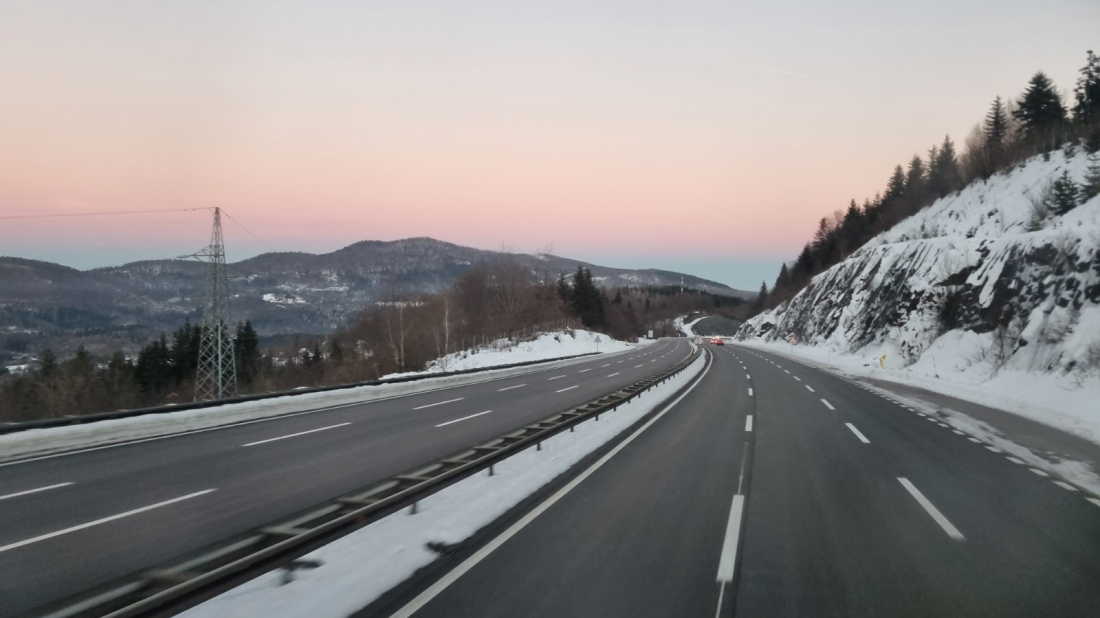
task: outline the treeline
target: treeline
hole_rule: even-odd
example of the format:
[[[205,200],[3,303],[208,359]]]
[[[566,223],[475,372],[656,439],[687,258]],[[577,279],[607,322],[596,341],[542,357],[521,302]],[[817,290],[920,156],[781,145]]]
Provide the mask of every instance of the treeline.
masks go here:
[[[600,287],[587,267],[579,266],[571,276],[533,273],[506,255],[493,262],[469,268],[445,293],[408,295],[393,286],[385,298],[361,309],[345,327],[325,337],[297,337],[292,343],[261,349],[259,337],[248,320],[236,326],[234,342],[239,391],[245,394],[376,379],[390,374],[422,370],[437,359],[447,370],[447,358],[530,339],[542,332],[583,327],[628,341],[654,330],[656,336],[673,335],[672,318],[698,310],[738,317],[744,306],[738,299],[694,291],[681,293],[678,288],[627,287],[608,289]],[[133,359],[118,352],[106,359],[95,359],[81,347],[74,356],[61,362],[47,349],[34,372],[0,379],[0,422],[76,415],[189,401],[193,398],[201,334],[200,326],[188,323],[146,344]]]
[[[783,264],[771,291],[763,284],[755,307],[756,311],[774,307],[794,296],[816,275],[842,260],[873,237],[934,202],[960,189],[975,180],[988,178],[997,172],[1038,154],[1046,154],[1068,143],[1072,149],[1077,143],[1093,154],[1100,151],[1100,58],[1090,50],[1074,89],[1073,102],[1067,106],[1048,76],[1041,72],[1036,72],[1019,98],[1004,101],[998,96],[993,101],[984,119],[976,124],[967,138],[962,152],[958,153],[950,135],[930,148],[924,158],[916,153],[906,166],[897,165],[886,184],[885,190],[860,203],[853,198],[847,207],[821,218],[812,240],[806,244],[790,269]],[[1058,212],[1075,206],[1096,189],[1091,181],[1084,186],[1054,186],[1048,199],[1050,208]],[[1059,182],[1073,183],[1066,177]]]

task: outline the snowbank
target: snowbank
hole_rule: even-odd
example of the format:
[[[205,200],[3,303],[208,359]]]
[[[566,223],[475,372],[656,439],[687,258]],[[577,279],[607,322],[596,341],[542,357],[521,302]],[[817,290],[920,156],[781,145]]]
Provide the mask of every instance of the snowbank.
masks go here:
[[[186,618],[250,618],[254,616],[309,616],[313,618],[343,618],[366,606],[440,556],[426,547],[429,542],[452,544],[463,541],[569,469],[585,457],[646,415],[702,371],[706,360],[702,356],[686,370],[615,411],[578,426],[575,433],[565,432],[543,442],[543,450],[528,449],[496,465],[494,477],[483,473],[464,480],[420,502],[416,516],[400,511],[303,557],[323,563],[319,568],[300,572],[292,583],[281,585],[282,573],[271,572],[225,593],[182,614]]]
[[[496,340],[482,347],[450,354],[433,362],[424,372],[415,372],[388,375],[387,378],[440,372],[472,369],[591,353],[614,353],[632,349],[637,345],[616,340],[605,335],[584,330],[566,330],[558,332],[544,333],[533,340],[515,343],[506,339]]]
[[[200,409],[107,420],[80,425],[28,430],[0,436],[0,461],[164,436],[292,414],[304,414],[446,388],[585,362],[582,358],[547,363],[535,366],[487,371],[469,375],[441,377],[427,381],[357,387],[318,393],[309,393]],[[529,345],[521,344],[514,349],[497,352],[459,353],[468,355],[446,369],[455,370],[571,356],[596,351],[596,335],[586,331],[576,331],[571,334],[545,334]],[[599,335],[599,353],[616,353],[636,347]],[[434,367],[426,371],[400,375],[430,374],[444,370]]]

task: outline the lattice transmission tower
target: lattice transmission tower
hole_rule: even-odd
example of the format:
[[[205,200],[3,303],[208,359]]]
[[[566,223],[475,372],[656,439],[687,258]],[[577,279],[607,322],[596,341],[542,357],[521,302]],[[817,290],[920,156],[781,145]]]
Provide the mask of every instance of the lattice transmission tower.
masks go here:
[[[194,254],[187,256],[209,263],[209,268],[205,290],[204,309],[195,390],[195,401],[218,399],[237,396],[236,367],[234,349],[234,338],[229,310],[228,277],[221,220],[221,208],[215,208],[210,245]]]

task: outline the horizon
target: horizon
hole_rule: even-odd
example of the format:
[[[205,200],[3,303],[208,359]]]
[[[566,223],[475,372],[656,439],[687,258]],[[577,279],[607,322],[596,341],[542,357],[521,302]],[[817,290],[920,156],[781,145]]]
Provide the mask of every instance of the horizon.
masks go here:
[[[511,253],[536,257],[546,255],[561,259],[598,267],[631,270],[655,270],[695,277],[709,283],[725,285],[737,291],[753,292],[755,288],[746,288],[734,286],[722,281],[680,269],[651,266],[622,266],[606,263],[599,260],[593,260],[540,251],[526,251],[509,249],[484,249],[428,236],[415,236],[390,240],[372,239],[365,239],[353,242],[334,249],[317,251],[297,250],[271,250],[258,252],[238,257],[227,258],[227,264],[234,264],[271,254],[304,254],[316,256],[331,254],[361,243],[392,243],[411,240],[428,240],[486,252]],[[105,268],[119,267],[142,262],[171,261],[189,261],[187,256],[155,257],[143,257],[127,260],[106,260],[102,263],[81,267],[55,259],[15,255],[0,254],[0,258],[8,258],[25,259],[63,266],[84,272]],[[227,244],[227,256],[233,253]]]

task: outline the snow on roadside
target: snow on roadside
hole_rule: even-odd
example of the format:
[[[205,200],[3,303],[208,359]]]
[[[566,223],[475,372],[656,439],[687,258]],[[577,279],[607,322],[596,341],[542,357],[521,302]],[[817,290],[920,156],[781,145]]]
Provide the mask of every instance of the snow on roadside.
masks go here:
[[[577,426],[576,433],[564,432],[543,442],[543,450],[528,449],[496,465],[494,477],[478,473],[420,502],[416,516],[402,510],[303,557],[323,563],[319,568],[299,572],[293,582],[281,586],[282,573],[271,572],[229,591],[182,614],[186,618],[249,618],[255,616],[309,616],[313,618],[343,618],[362,608],[439,557],[426,547],[429,542],[452,544],[463,541],[566,471],[586,456],[643,417],[702,371],[705,361],[702,356],[686,370],[615,411]]]
[[[1069,376],[1004,369],[991,377],[982,364],[971,364],[970,354],[981,345],[973,339],[990,336],[969,333],[955,337],[941,337],[926,351],[919,361],[907,366],[891,345],[867,346],[855,354],[839,353],[824,346],[794,345],[779,342],[739,341],[739,345],[764,349],[826,365],[850,377],[869,377],[923,388],[961,399],[1007,411],[1051,426],[1100,444],[1100,416],[1095,403],[1100,400],[1100,385],[1093,381],[1079,382]]]
[[[516,343],[503,339],[492,342],[482,348],[456,352],[432,362],[425,371],[388,375],[387,378],[437,372],[463,370],[598,352],[603,353],[613,353],[632,349],[636,345],[613,339],[606,335],[584,330],[565,330],[556,332],[543,333],[533,340]]]
[[[296,413],[304,413],[467,384],[584,362],[583,358],[530,366],[488,371],[467,375],[434,378],[429,381],[355,387],[325,392],[300,394],[256,401],[230,404],[196,410],[153,414],[61,427],[34,429],[0,435],[0,461],[169,435]],[[469,355],[472,361],[447,370],[474,368],[576,355],[596,351],[595,335],[586,331],[575,331],[572,337],[560,334],[557,344],[553,334],[541,336],[529,347],[495,354],[486,352]],[[600,335],[600,353],[613,353],[629,350],[635,347]],[[441,371],[437,369],[419,373],[428,374]]]
[[[692,328],[697,323],[706,318],[707,316],[700,317],[690,322],[686,323],[684,321],[687,316],[681,316],[674,319],[673,327],[688,337],[692,337],[696,336]]]

